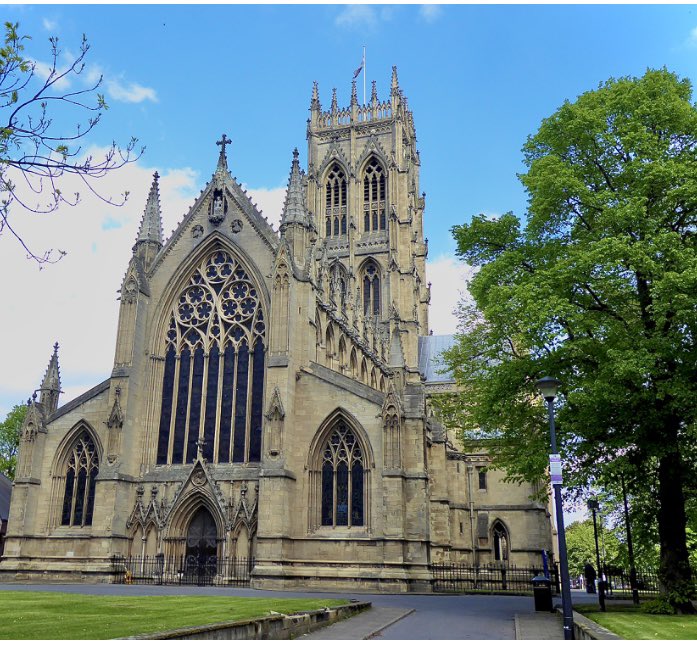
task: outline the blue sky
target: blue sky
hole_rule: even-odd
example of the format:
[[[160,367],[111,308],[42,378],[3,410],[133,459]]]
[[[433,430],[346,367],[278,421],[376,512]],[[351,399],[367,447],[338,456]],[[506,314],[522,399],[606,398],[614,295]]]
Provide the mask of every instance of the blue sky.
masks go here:
[[[49,60],[48,36],[58,36],[66,57],[77,50],[83,32],[92,44],[84,77],[104,76],[103,90],[110,109],[84,146],[95,149],[136,136],[147,149],[140,161],[102,181],[102,192],[112,196],[129,189],[132,199],[120,210],[88,197],[79,206],[42,219],[12,214],[26,240],[38,249],[51,246],[69,251],[62,261],[39,272],[8,235],[0,236],[1,297],[6,309],[1,328],[6,341],[0,378],[0,417],[39,386],[55,340],[60,341],[64,403],[110,375],[118,309],[117,297],[154,169],[162,175],[162,201],[166,235],[177,225],[214,170],[218,152],[215,142],[224,131],[232,140],[228,156],[232,173],[249,189],[271,221],[277,221],[294,147],[298,146],[303,167],[306,157],[305,136],[312,82],[318,80],[322,105],[328,108],[334,86],[341,106],[349,103],[351,77],[367,48],[367,87],[375,78],[380,99],[388,96],[391,65],[398,65],[400,84],[414,113],[421,159],[421,189],[427,193],[425,232],[431,243],[427,280],[433,281],[431,325],[436,333],[452,333],[457,323],[451,314],[469,271],[455,262],[450,228],[481,212],[493,215],[511,210],[524,217],[526,197],[515,175],[523,170],[520,149],[529,135],[564,102],[612,77],[643,74],[647,67],[664,67],[694,81],[697,77],[697,14],[692,6],[526,6],[378,5],[242,6],[173,6],[5,5],[2,19],[20,23],[20,31],[33,36],[26,53],[42,64]]]

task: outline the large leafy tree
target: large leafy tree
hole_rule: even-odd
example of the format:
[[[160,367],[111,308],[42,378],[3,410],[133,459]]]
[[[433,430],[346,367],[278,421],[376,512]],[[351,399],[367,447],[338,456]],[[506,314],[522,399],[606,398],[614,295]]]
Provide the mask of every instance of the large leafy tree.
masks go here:
[[[17,454],[20,438],[20,431],[26,415],[27,409],[26,404],[18,404],[13,407],[6,417],[4,421],[0,423],[0,472],[7,476],[12,481],[15,477]]]
[[[84,35],[77,54],[62,68],[62,54],[57,37],[50,38],[50,63],[40,63],[25,54],[25,47],[31,37],[19,33],[19,25],[7,22],[5,26],[4,42],[0,48],[0,235],[9,234],[23,246],[29,257],[41,264],[54,261],[65,253],[54,254],[50,251],[35,253],[24,238],[14,216],[18,213],[52,213],[62,204],[75,205],[80,199],[79,191],[70,193],[61,188],[63,179],[70,176],[78,178],[83,189],[114,205],[122,204],[128,193],[116,198],[99,193],[94,182],[139,157],[143,150],[135,151],[136,140],[132,139],[124,148],[112,143],[99,159],[87,154],[80,145],[99,123],[108,106],[98,90],[102,83],[101,77],[92,82],[87,77],[85,65],[90,46]],[[71,88],[75,82],[79,87]]]
[[[440,403],[451,422],[464,429],[467,442],[487,442],[496,460],[514,478],[533,480],[544,477],[548,447],[544,406],[536,392],[535,380],[549,373],[564,382],[558,404],[559,432],[569,485],[583,486],[621,459],[630,484],[652,483],[660,546],[661,579],[672,602],[686,612],[695,611],[687,600],[694,591],[686,544],[685,484],[694,474],[697,380],[697,112],[691,101],[691,84],[664,70],[650,70],[641,78],[613,79],[559,108],[524,146],[526,172],[520,177],[530,197],[526,223],[509,213],[495,220],[476,215],[469,224],[453,227],[460,257],[481,268],[469,285],[475,306],[462,308],[463,336],[446,358],[462,388],[458,398]]]

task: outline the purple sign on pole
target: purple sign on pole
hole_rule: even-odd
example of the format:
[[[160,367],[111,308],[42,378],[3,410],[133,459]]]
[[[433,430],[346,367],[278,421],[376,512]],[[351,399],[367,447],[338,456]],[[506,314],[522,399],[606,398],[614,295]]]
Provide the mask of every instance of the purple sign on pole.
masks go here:
[[[561,458],[560,454],[549,454],[550,466],[550,471],[551,481],[552,485],[558,484],[562,484],[562,471]]]

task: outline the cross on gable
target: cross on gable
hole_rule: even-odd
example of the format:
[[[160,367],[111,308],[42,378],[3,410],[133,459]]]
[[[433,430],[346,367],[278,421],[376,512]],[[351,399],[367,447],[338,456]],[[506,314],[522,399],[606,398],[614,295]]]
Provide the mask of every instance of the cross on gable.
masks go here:
[[[225,156],[226,154],[226,149],[225,151],[226,144],[230,144],[233,142],[228,138],[227,138],[226,134],[223,134],[221,140],[217,141],[215,145],[221,146],[221,155]]]

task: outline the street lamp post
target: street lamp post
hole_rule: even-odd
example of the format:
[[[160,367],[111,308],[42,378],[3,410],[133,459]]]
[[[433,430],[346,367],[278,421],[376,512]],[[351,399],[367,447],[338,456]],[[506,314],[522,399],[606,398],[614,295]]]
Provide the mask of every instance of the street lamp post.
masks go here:
[[[561,384],[559,380],[549,377],[545,377],[535,382],[547,403],[549,420],[551,448],[550,463],[550,469],[554,491],[559,548],[559,556],[561,575],[561,584],[564,639],[574,639],[573,626],[573,615],[568,568],[567,552],[561,492],[561,476],[560,461],[557,450],[554,415],[554,403],[558,389]]]
[[[604,582],[601,568],[600,555],[596,517],[596,514],[599,509],[599,502],[595,499],[590,499],[588,502],[588,508],[592,511],[593,519],[596,557],[598,582],[598,597],[600,610],[604,612],[606,611],[605,602],[605,597]]]

